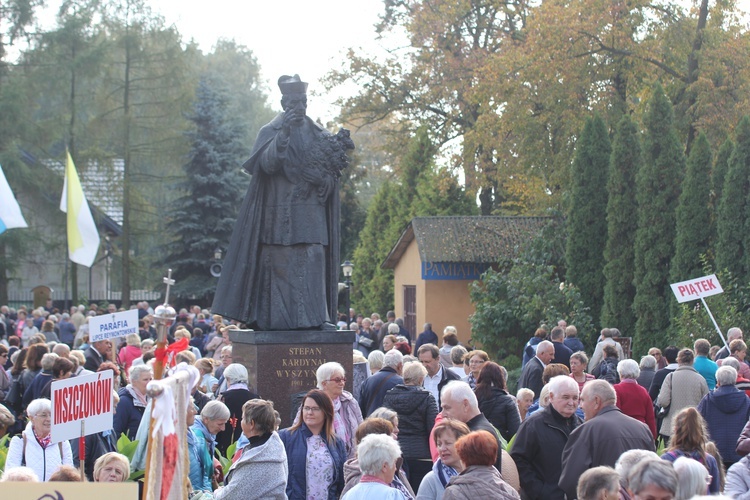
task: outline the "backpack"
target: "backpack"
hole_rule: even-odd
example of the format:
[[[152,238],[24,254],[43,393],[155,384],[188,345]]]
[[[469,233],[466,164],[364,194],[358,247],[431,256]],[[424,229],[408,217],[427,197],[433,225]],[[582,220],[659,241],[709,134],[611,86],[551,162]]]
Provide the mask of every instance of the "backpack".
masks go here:
[[[617,362],[612,358],[605,358],[600,365],[600,370],[599,374],[598,379],[602,379],[608,382],[613,385],[619,383],[620,379],[619,375],[617,371]]]

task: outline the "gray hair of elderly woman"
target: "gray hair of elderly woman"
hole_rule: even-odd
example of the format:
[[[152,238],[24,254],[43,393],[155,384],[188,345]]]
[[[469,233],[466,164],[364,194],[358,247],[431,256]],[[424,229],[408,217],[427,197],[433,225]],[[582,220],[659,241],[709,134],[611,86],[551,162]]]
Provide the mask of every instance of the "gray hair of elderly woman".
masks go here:
[[[577,496],[579,500],[597,500],[602,497],[601,492],[605,491],[616,495],[619,489],[619,475],[614,469],[604,466],[599,466],[588,470],[582,474],[579,480],[577,488]]]
[[[43,398],[38,398],[40,399],[33,400],[28,406],[26,410],[27,416],[33,417],[42,412],[46,411],[51,413],[52,409],[51,400]]]
[[[716,380],[719,386],[728,386],[735,385],[737,381],[737,370],[730,366],[724,366],[724,362],[721,367],[719,367],[715,374]]]
[[[411,362],[404,364],[403,373],[404,384],[410,386],[416,386],[421,385],[427,374],[427,370],[420,362],[416,361],[417,362]]]
[[[242,365],[238,363],[232,363],[226,367],[223,373],[224,378],[227,380],[227,386],[235,383],[248,383],[248,373],[247,369]]]
[[[619,374],[621,379],[637,379],[640,374],[640,370],[637,363],[631,359],[626,359],[619,361],[617,367],[617,371]]]
[[[319,366],[316,371],[317,385],[318,389],[323,389],[323,382],[330,380],[332,376],[338,373],[343,377],[345,377],[345,370],[342,365],[336,362],[328,362]]]
[[[655,357],[651,355],[646,355],[641,358],[639,366],[641,370],[653,370],[656,368],[657,362]]]
[[[141,364],[143,365],[135,365],[131,366],[128,375],[129,379],[131,382],[139,380],[144,373],[151,373],[151,368],[147,365]]]
[[[385,407],[379,407],[370,414],[368,418],[381,418],[387,420],[393,424],[398,416],[397,412]]]
[[[230,411],[224,403],[219,401],[214,400],[208,402],[203,408],[200,414],[203,419],[216,420],[225,420],[229,419],[230,415]]]
[[[47,371],[51,371],[53,367],[55,361],[59,356],[56,354],[51,352],[43,355],[41,360],[41,364],[42,370]]]
[[[7,468],[0,477],[0,482],[39,482],[39,478],[32,468],[23,466],[19,467]]]
[[[387,333],[390,334],[394,334],[392,335],[398,334],[400,330],[399,326],[395,323],[392,323],[388,325],[388,328]]]
[[[663,459],[641,461],[632,468],[628,477],[629,488],[632,493],[637,495],[650,485],[654,485],[670,492],[674,495],[677,491],[678,477],[671,463]]]
[[[738,359],[733,357],[727,357],[722,359],[722,367],[726,367],[725,366],[734,368],[737,371],[739,371],[740,365],[740,363]]]
[[[242,419],[244,423],[249,424],[254,422],[256,430],[262,435],[270,433],[274,431],[276,427],[276,417],[273,402],[260,399],[254,399],[246,402],[242,408]]]
[[[466,348],[460,345],[452,347],[450,354],[451,362],[455,365],[459,366],[463,365],[463,359],[466,353],[468,352]]]
[[[708,472],[706,468],[699,462],[691,458],[685,457],[678,457],[673,464],[673,467],[678,479],[677,484],[677,488],[676,499],[691,499],[696,495],[706,494]]]
[[[381,471],[384,464],[394,465],[396,461],[401,455],[401,451],[398,442],[390,436],[382,434],[369,434],[362,439],[357,446],[357,455],[360,469],[363,474],[372,475],[376,475]]]
[[[368,361],[370,365],[371,370],[379,370],[383,367],[384,353],[378,350],[373,350],[368,356]]]
[[[651,459],[659,460],[660,458],[655,452],[646,450],[637,449],[633,449],[622,453],[615,463],[615,470],[619,473],[621,486],[627,488],[629,474],[634,466],[644,460]]]

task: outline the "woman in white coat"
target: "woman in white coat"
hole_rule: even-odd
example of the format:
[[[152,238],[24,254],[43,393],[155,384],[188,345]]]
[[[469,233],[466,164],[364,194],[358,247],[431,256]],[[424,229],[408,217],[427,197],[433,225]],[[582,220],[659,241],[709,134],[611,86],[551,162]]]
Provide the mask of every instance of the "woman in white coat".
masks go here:
[[[9,449],[6,462],[6,470],[16,467],[25,466],[33,470],[38,476],[40,481],[48,481],[51,475],[62,465],[73,466],[72,452],[69,442],[65,441],[55,444],[51,444],[52,409],[50,400],[44,399],[36,399],[29,404],[27,411],[29,422],[22,433],[12,438]]]

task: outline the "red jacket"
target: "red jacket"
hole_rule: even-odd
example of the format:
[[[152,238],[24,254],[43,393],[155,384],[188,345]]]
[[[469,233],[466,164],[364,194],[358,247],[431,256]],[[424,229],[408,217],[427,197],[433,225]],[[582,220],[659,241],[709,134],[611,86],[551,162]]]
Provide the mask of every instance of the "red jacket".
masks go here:
[[[653,403],[646,389],[637,384],[636,380],[632,379],[624,379],[621,383],[614,385],[617,396],[617,405],[623,413],[646,424],[649,428],[655,440],[657,435]]]

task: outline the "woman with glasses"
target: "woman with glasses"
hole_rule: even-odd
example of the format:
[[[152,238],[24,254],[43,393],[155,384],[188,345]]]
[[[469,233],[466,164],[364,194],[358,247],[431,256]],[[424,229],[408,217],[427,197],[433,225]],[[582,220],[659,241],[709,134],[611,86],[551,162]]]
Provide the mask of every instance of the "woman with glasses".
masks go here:
[[[23,466],[31,468],[37,475],[41,481],[48,481],[53,473],[62,465],[73,466],[72,452],[69,442],[65,441],[55,444],[51,444],[52,409],[50,400],[44,399],[36,399],[30,403],[26,410],[29,417],[29,421],[24,432],[19,436],[15,436],[11,441],[5,466],[6,470],[16,467]]]
[[[316,372],[317,387],[331,398],[334,408],[334,433],[345,442],[348,460],[355,455],[355,436],[357,428],[363,419],[359,405],[350,392],[344,390],[346,380],[344,367],[336,362],[328,362],[319,366]],[[300,420],[300,411],[298,411],[294,424]]]
[[[286,450],[289,475],[286,491],[289,500],[313,500],[338,499],[344,485],[343,466],[346,459],[346,447],[344,441],[337,436],[334,430],[334,406],[332,400],[324,391],[315,389],[308,392],[303,399],[301,412],[302,418],[291,427],[282,430],[279,434]]]
[[[462,380],[468,383],[472,389],[476,389],[476,383],[480,373],[486,362],[489,362],[489,356],[485,351],[479,350],[473,350],[466,354],[469,360],[469,374],[464,378]]]

